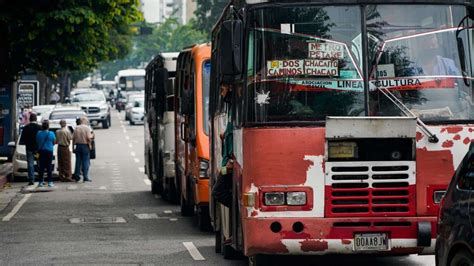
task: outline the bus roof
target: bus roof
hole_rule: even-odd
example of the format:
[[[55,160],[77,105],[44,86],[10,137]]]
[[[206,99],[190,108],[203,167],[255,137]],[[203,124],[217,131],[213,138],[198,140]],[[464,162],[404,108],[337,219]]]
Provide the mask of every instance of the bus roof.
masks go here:
[[[126,76],[145,76],[146,73],[144,69],[125,69],[127,70],[122,70],[118,71],[118,75],[119,77]]]
[[[161,53],[164,59],[164,66],[168,71],[169,72],[175,72],[176,70],[176,66],[179,53],[177,52],[168,52],[166,53]]]

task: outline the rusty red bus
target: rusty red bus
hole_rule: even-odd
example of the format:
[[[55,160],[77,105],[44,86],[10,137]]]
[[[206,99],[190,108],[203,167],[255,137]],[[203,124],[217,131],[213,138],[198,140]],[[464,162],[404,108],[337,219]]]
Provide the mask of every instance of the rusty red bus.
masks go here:
[[[211,190],[223,175],[223,167],[231,161],[232,203],[229,208],[217,202],[215,196],[210,199],[211,215],[216,234],[216,250],[230,258],[235,250],[249,256],[251,264],[260,264],[271,254],[305,254],[309,255],[370,253],[381,254],[433,254],[434,250],[439,203],[454,171],[465,154],[474,135],[473,74],[473,1],[312,1],[234,0],[227,7],[212,32],[212,65],[210,110],[211,132]]]

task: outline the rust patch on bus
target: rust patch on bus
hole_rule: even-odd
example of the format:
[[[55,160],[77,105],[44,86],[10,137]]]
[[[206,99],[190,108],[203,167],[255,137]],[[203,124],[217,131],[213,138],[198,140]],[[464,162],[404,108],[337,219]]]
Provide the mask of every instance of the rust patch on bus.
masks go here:
[[[301,250],[304,252],[320,251],[324,251],[328,249],[328,243],[327,241],[315,240],[305,240],[300,242],[301,244]]]

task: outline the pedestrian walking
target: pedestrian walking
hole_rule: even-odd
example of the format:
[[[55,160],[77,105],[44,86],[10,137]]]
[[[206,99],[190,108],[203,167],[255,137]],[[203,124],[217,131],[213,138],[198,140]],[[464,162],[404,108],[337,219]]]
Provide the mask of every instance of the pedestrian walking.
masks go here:
[[[58,167],[59,177],[62,182],[72,182],[71,157],[70,146],[72,139],[72,134],[67,127],[67,124],[65,120],[60,120],[61,129],[56,131],[56,138],[58,146],[57,152],[57,156],[58,160],[57,161]]]
[[[49,130],[49,122],[50,121],[46,120],[42,122],[42,129],[37,133],[36,140],[38,146],[39,158],[39,170],[38,168],[39,176],[39,182],[38,187],[44,187],[44,171],[46,170],[47,175],[48,179],[48,187],[54,187],[52,179],[52,167],[53,153],[54,147],[56,140],[55,134]]]
[[[90,165],[90,146],[94,137],[94,135],[91,130],[88,124],[88,121],[86,117],[82,117],[79,122],[81,123],[75,127],[77,128],[74,130],[73,139],[74,150],[76,157],[74,176],[76,182],[80,182],[80,175],[82,169],[83,178],[83,182],[91,182],[92,180],[90,179],[88,174]]]
[[[35,174],[34,163],[36,159],[35,154],[38,150],[38,146],[36,141],[36,137],[39,130],[41,130],[41,126],[37,122],[37,114],[31,113],[29,117],[30,123],[23,128],[20,138],[19,145],[26,145],[26,151],[27,167],[29,186],[34,185],[35,178]]]

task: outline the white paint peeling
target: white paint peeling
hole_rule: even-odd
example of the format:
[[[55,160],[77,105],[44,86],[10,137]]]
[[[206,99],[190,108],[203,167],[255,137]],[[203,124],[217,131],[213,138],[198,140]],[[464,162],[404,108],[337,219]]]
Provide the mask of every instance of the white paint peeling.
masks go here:
[[[455,170],[458,167],[463,158],[466,154],[468,150],[470,143],[466,144],[464,143],[464,139],[468,138],[470,139],[474,139],[474,132],[468,131],[474,129],[474,127],[463,127],[461,131],[457,133],[448,133],[446,130],[442,132],[446,126],[439,126],[435,127],[430,125],[429,129],[439,138],[439,142],[435,143],[430,143],[427,136],[423,135],[422,139],[417,141],[417,148],[422,149],[424,148],[428,151],[441,151],[450,150],[452,154],[453,158],[453,166]],[[452,147],[443,147],[443,143],[447,141],[452,141],[453,144]],[[453,139],[457,135],[461,136],[458,141]]]

